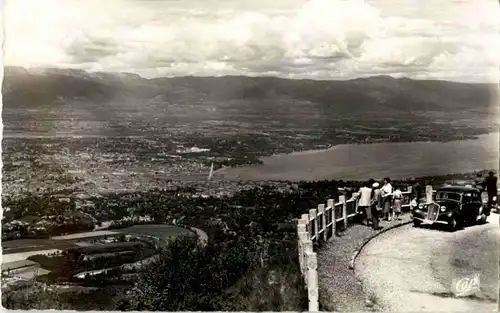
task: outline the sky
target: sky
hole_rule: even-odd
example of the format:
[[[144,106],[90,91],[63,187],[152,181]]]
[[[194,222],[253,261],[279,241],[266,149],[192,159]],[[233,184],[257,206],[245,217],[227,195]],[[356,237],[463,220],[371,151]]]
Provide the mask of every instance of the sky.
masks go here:
[[[146,77],[195,75],[200,76],[238,75],[320,79],[346,79],[365,76],[382,75],[402,76],[419,79],[438,79],[474,82],[497,82],[500,56],[499,28],[500,12],[498,1],[494,0],[236,0],[3,0],[4,28],[4,65],[28,67],[64,67],[85,69],[91,71],[119,71],[134,72]]]

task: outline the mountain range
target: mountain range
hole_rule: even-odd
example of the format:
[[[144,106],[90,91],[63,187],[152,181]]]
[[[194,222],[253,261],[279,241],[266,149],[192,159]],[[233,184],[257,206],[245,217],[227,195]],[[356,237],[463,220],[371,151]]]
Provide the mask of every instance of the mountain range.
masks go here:
[[[455,110],[490,107],[496,97],[495,84],[476,84],[431,80],[414,80],[406,78],[393,78],[389,76],[378,76],[341,81],[294,80],[270,77],[252,77],[234,76],[212,77],[182,77],[145,79],[136,74],[108,73],[89,73],[82,70],[66,69],[27,70],[19,67],[6,67],[3,85],[4,109],[27,107],[35,108],[40,104],[47,104],[63,100],[82,99],[90,101],[108,102],[130,100],[143,100],[160,99],[169,103],[200,103],[204,101],[259,100],[280,100],[316,102],[339,109],[344,106],[349,110],[378,107],[406,111],[410,110],[427,111]]]
[[[144,134],[163,136],[174,133],[211,133],[211,137],[226,134],[285,132],[302,132],[305,136],[310,129],[316,134],[327,131],[333,139],[339,131],[360,127],[360,137],[364,133],[393,128],[406,131],[408,137],[411,132],[455,132],[457,128],[475,129],[482,133],[496,125],[498,118],[497,89],[494,84],[476,84],[431,80],[416,80],[386,76],[378,76],[341,81],[295,80],[270,77],[245,77],[241,76],[156,78],[147,79],[135,74],[121,73],[89,73],[82,70],[60,69],[28,70],[16,67],[6,67],[3,85],[3,115],[5,135],[31,133],[52,135],[57,134],[118,136]]]

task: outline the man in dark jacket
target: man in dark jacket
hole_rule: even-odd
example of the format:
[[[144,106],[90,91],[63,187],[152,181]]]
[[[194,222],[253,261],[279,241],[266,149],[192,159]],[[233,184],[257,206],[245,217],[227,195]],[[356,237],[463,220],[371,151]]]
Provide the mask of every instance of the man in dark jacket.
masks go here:
[[[422,197],[422,188],[418,181],[412,186],[412,199],[414,199],[418,202]]]
[[[381,192],[380,187],[378,182],[374,182],[372,186],[372,194],[370,206],[371,207],[372,225],[375,230],[378,230],[382,228],[379,225],[379,216],[381,209]]]
[[[498,182],[498,180],[493,171],[490,171],[487,178],[486,178],[484,183],[485,187],[488,197],[487,212],[485,212],[488,217],[492,205],[494,201],[494,197],[496,197],[498,193],[497,180]]]

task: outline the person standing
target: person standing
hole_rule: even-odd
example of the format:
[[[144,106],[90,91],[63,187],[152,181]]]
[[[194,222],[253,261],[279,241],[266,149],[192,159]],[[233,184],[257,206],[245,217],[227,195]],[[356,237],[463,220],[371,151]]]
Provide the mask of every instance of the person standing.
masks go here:
[[[376,181],[375,180],[371,178],[371,179],[368,180],[368,186],[372,188],[374,188],[372,186]]]
[[[392,210],[392,198],[393,188],[391,184],[391,181],[389,177],[385,177],[387,178],[384,178],[384,184],[382,187],[382,207],[384,216],[387,221],[391,221],[393,213]]]
[[[481,173],[477,173],[476,177],[474,181],[474,186],[477,190],[478,189],[481,199],[483,199],[484,195],[485,195],[486,179],[483,178]]]
[[[498,193],[498,189],[497,182],[498,180],[493,171],[488,172],[488,176],[485,180],[485,187],[488,196],[487,211],[485,212],[486,216],[488,216],[490,212],[491,207],[494,200],[494,197],[496,197]]]
[[[482,174],[481,173],[477,173],[474,183],[475,186],[474,187],[478,189],[480,192],[481,193],[483,192],[485,180],[482,178]]]
[[[380,186],[378,182],[376,182],[372,184],[372,196],[370,205],[371,209],[372,221],[372,225],[375,230],[379,230],[380,229],[379,224],[379,212],[381,209],[381,191]]]
[[[402,204],[403,196],[402,191],[398,188],[397,187],[393,194],[393,202],[394,200],[393,209],[396,216],[397,220],[401,220],[401,218],[400,216],[402,212]]]
[[[419,182],[417,181],[412,187],[412,199],[415,199],[415,201],[419,202],[422,197],[422,188]]]
[[[372,190],[367,182],[365,182],[359,191],[358,209],[361,210],[362,213],[364,217],[363,224],[367,225],[371,222],[372,216],[370,208],[370,203],[372,192]]]

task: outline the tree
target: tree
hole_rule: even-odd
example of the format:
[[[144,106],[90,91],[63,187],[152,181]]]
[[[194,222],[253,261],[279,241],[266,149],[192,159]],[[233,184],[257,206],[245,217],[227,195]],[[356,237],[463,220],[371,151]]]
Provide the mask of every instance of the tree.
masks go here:
[[[197,239],[187,235],[171,242],[167,248],[162,251],[158,259],[143,270],[136,283],[119,306],[119,310],[160,311],[217,311],[226,306],[222,301],[224,292],[233,285],[252,268],[252,263],[255,258],[250,248],[246,247],[244,242],[223,243],[225,245],[209,245],[203,248],[198,245]]]

